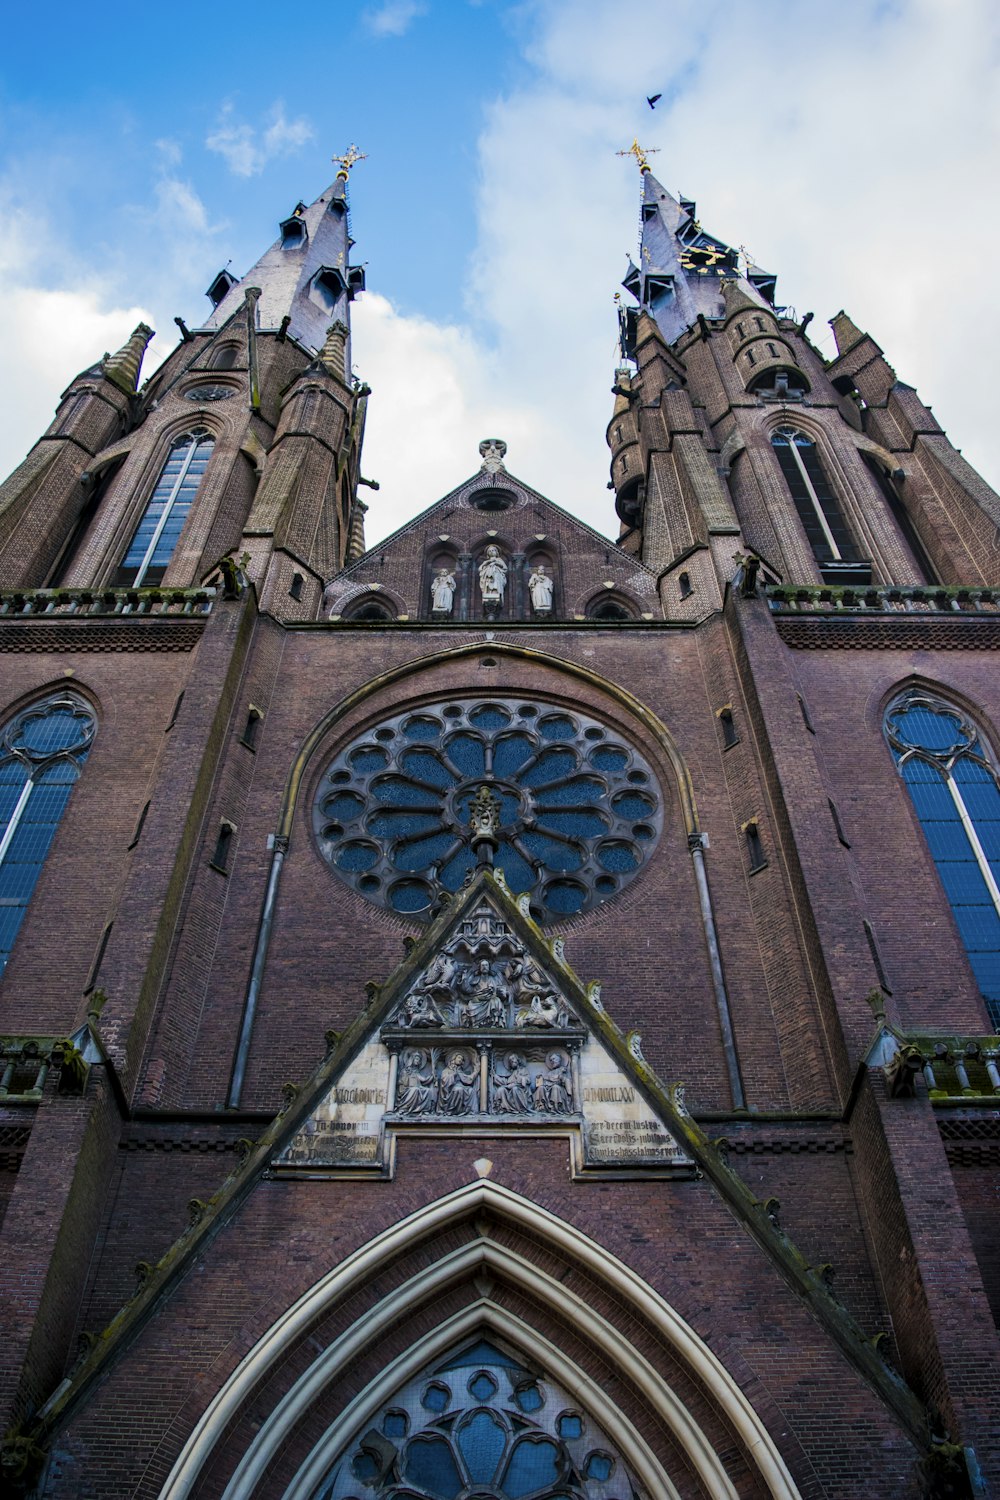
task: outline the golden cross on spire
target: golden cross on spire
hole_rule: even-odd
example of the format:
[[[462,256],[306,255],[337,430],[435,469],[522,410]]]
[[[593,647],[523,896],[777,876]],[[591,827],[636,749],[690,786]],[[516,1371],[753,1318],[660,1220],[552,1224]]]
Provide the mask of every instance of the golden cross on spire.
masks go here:
[[[623,157],[631,155],[635,157],[641,173],[651,170],[646,158],[650,154],[656,154],[660,148],[641,148],[635,136],[631,145],[628,149],[618,151],[616,155]]]
[[[332,160],[334,164],[339,164],[340,170],[337,175],[346,179],[349,171],[357,162],[367,159],[366,154],[360,151],[353,142],[342,156],[334,156]]]

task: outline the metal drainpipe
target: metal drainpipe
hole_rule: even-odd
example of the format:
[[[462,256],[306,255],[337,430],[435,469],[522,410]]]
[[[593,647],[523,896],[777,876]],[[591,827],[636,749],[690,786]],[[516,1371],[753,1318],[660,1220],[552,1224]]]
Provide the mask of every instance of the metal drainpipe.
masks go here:
[[[693,860],[701,913],[709,955],[713,984],[734,1109],[745,1109],[746,1104],[732,1024],[732,1020],[719,949],[716,929],[704,858],[706,836],[700,832],[688,835],[688,844]]]
[[[254,1024],[255,1016],[269,945],[281,869],[289,841],[287,836],[274,835],[273,840],[273,854],[258,932],[251,975],[247,990],[227,1101],[227,1108],[239,1109]]]

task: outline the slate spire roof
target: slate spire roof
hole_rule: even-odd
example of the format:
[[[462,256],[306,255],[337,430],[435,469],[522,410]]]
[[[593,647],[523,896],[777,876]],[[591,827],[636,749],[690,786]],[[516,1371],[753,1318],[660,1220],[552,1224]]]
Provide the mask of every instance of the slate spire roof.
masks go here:
[[[348,164],[342,164],[332,184],[309,206],[299,203],[279,226],[279,237],[240,281],[221,271],[208,293],[216,305],[205,326],[213,330],[221,327],[242,307],[247,288],[259,287],[258,324],[262,330],[278,329],[287,316],[287,333],[315,352],[322,348],[330,325],[339,321],[349,328],[349,303],[365,284],[364,268],[350,265],[351,241],[347,197]]]
[[[775,277],[752,263],[741,270],[739,251],[703,230],[697,219],[695,201],[673,196],[663,187],[643,158],[640,162],[642,185],[639,265],[630,260],[623,286],[651,313],[668,343],[672,343],[702,316],[715,319],[724,315],[724,286],[735,281],[753,304],[768,306],[774,301]]]

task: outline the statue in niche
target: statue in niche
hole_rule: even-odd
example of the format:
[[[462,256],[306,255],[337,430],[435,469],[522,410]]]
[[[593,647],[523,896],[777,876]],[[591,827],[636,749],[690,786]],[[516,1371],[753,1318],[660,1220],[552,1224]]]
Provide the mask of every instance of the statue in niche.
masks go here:
[[[475,1058],[466,1051],[456,1050],[448,1053],[440,1078],[437,1103],[439,1112],[451,1115],[467,1114],[473,1109],[479,1081],[479,1071]]]
[[[540,562],[533,569],[528,580],[528,586],[533,610],[538,614],[551,612],[553,599],[554,581],[552,577],[547,571],[544,563]]]
[[[464,1026],[480,1028],[502,1028],[506,1026],[508,997],[504,981],[494,973],[488,960],[482,958],[476,967],[468,966],[462,974],[459,983],[460,991],[465,998],[460,1008],[460,1023]]]
[[[432,613],[440,615],[452,614],[456,584],[456,574],[445,565],[436,569],[431,581]]]
[[[396,1094],[395,1109],[397,1113],[408,1115],[419,1115],[433,1112],[437,1101],[437,1079],[432,1063],[426,1052],[415,1049],[408,1049],[402,1053]]]
[[[429,995],[418,991],[406,997],[401,1006],[396,1019],[399,1026],[415,1029],[440,1028],[444,1023],[443,1018]]]
[[[544,1070],[538,1074],[535,1083],[534,1101],[536,1110],[557,1114],[572,1111],[572,1084],[567,1055],[560,1052],[553,1052],[547,1055]]]
[[[527,1113],[532,1111],[533,1103],[530,1073],[523,1058],[514,1052],[504,1057],[505,1074],[498,1073],[494,1064],[492,1098],[492,1108],[499,1113]]]
[[[491,543],[486,549],[485,555],[479,565],[479,573],[480,587],[484,606],[488,609],[499,609],[503,604],[508,572],[507,565],[498,546]]]

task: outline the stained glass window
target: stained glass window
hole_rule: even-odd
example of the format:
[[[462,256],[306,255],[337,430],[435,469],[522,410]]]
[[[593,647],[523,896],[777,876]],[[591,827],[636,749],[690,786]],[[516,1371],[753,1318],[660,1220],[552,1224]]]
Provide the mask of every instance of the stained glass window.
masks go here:
[[[428,917],[442,892],[456,892],[475,867],[471,817],[473,798],[486,784],[498,801],[499,823],[495,862],[514,894],[531,893],[539,920],[553,922],[577,914],[618,893],[641,870],[656,843],[662,823],[661,795],[654,771],[637,750],[593,717],[540,703],[470,699],[408,710],[373,727],[338,754],[322,776],[313,808],[313,827],[322,853],[339,876],[372,902],[421,919]]]
[[[400,1389],[366,1428],[338,1452],[312,1500],[517,1500],[646,1500],[606,1433],[551,1379],[490,1339],[476,1340],[448,1359],[424,1370]]]
[[[6,724],[0,736],[0,973],[5,967],[53,837],[96,732],[96,719],[90,706],[75,693],[54,695],[23,710]]]
[[[894,703],[886,715],[886,732],[899,772],[905,781],[994,1027],[1000,1029],[1000,791],[995,761],[980,739],[976,728],[955,705],[913,690]]]
[[[196,429],[180,438],[174,443],[122,563],[117,570],[114,581],[116,586],[154,586],[162,581],[214,446],[214,441],[205,429]]]

